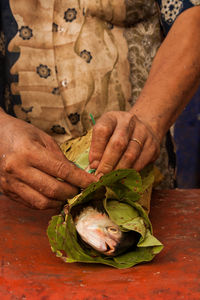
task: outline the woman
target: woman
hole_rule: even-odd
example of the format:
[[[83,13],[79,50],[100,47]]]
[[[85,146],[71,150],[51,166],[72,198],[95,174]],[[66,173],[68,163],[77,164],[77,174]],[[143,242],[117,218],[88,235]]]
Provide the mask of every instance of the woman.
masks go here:
[[[75,195],[80,187],[84,188],[103,174],[117,168],[134,168],[139,171],[150,162],[155,161],[160,151],[160,145],[166,133],[191,98],[199,85],[200,59],[199,47],[200,39],[199,27],[200,23],[200,0],[180,1],[168,0],[158,1],[158,8],[155,1],[130,1],[126,0],[107,1],[56,1],[48,1],[2,0],[1,5],[1,21],[6,43],[6,63],[3,67],[8,66],[9,72],[4,74],[3,85],[7,87],[0,93],[7,92],[7,100],[1,104],[5,111],[21,119],[16,119],[1,110],[0,117],[1,156],[0,169],[2,190],[12,198],[23,203],[40,209],[59,206],[67,197]],[[59,143],[65,140],[84,134],[91,126],[90,114],[92,114],[97,122],[94,128],[90,156],[90,167],[97,169],[97,177],[80,170],[65,159],[54,139]],[[169,32],[163,43],[159,20],[159,16],[162,21],[165,33]],[[64,181],[57,181],[57,176]]]

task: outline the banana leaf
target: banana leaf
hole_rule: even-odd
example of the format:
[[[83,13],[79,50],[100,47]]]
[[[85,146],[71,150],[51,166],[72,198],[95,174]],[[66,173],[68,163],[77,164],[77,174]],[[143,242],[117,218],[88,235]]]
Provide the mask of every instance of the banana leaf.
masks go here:
[[[59,215],[53,216],[48,226],[47,233],[52,251],[65,262],[70,263],[74,262],[95,263],[99,263],[115,267],[120,269],[129,268],[139,263],[151,261],[154,257],[157,254],[162,250],[163,246],[153,235],[152,226],[148,215],[150,207],[151,192],[154,180],[154,168],[151,164],[139,173],[132,169],[126,169],[113,171],[103,176],[97,183],[93,183],[81,193],[72,199],[68,201],[63,210]],[[119,226],[122,231],[134,231],[139,233],[140,237],[136,245],[127,250],[126,252],[113,257],[107,256],[92,249],[86,248],[84,244],[80,242],[80,238],[77,233],[71,212],[78,205],[93,201],[95,199],[101,201],[111,220]],[[62,145],[61,148],[66,156],[80,167],[85,169],[88,165],[88,156],[91,137],[91,131],[89,134],[81,138],[69,142]]]

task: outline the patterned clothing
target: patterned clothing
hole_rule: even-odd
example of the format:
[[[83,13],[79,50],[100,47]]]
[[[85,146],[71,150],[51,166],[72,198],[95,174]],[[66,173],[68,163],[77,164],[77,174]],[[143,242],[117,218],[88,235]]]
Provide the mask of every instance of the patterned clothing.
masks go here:
[[[185,10],[197,5],[200,5],[200,0],[159,0],[156,2],[158,2],[160,10],[161,18],[161,23],[164,30],[165,35],[168,33],[171,27],[178,15],[179,15]]]
[[[1,0],[0,7],[1,28],[0,57],[1,62],[0,97],[1,105],[7,112],[35,125],[50,134],[59,142],[81,135],[93,125],[89,117],[91,113],[96,120],[105,112],[113,110],[129,110],[136,100],[147,78],[152,61],[162,41],[162,33],[159,20],[160,17],[164,32],[168,32],[178,14],[186,9],[195,5],[200,5],[200,0],[157,0],[150,0],[146,1],[142,0],[68,0]]]

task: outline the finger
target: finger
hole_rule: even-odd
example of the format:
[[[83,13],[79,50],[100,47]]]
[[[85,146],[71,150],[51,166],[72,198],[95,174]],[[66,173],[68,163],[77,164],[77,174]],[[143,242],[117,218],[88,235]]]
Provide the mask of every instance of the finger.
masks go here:
[[[90,168],[95,169],[97,169],[101,160],[107,144],[115,129],[117,123],[116,120],[111,120],[108,118],[107,120],[102,117],[93,129],[92,138],[89,156]]]
[[[22,169],[18,168],[18,179],[19,179],[30,186],[36,190],[40,193],[49,198],[56,199],[54,200],[66,201],[66,199],[71,198],[77,194],[78,194],[78,189],[75,187],[65,182],[63,182],[39,170],[32,167],[27,168],[29,169]]]
[[[121,124],[117,125],[116,129],[113,134],[109,141],[105,150],[103,156],[99,165],[96,172],[97,175],[102,173],[105,174],[111,171],[115,168],[124,152],[126,149],[129,141],[130,135],[130,131],[129,124],[123,123],[125,124]]]
[[[143,169],[146,165],[156,160],[159,154],[159,150],[156,144],[151,140],[147,140],[139,156],[135,162],[133,163],[132,168],[133,168],[137,171],[139,171]]]
[[[44,150],[39,152],[36,151],[31,159],[31,163],[33,167],[54,177],[59,178],[72,185],[75,187],[85,188],[90,184],[97,181],[97,179],[94,175],[90,174],[79,168],[73,163],[67,160],[64,156],[64,155],[60,157],[57,159],[52,153],[45,150],[44,152]]]
[[[116,167],[115,169],[120,169],[131,168],[136,160],[137,160],[142,150],[143,146],[142,142],[141,145],[136,142],[136,141],[131,139],[129,142],[129,143],[126,150],[123,155]]]
[[[132,168],[143,152],[144,145],[146,145],[146,143],[149,139],[152,143],[152,135],[148,128],[135,116],[135,127],[131,137],[129,141],[129,144],[127,148],[116,167],[116,169],[125,168]]]
[[[3,186],[2,186],[5,191],[5,194],[9,194],[14,200],[27,205],[33,208],[42,209],[61,207],[62,203],[62,202],[51,199],[48,198],[38,192],[22,182],[19,181],[14,178],[10,177],[12,178],[6,179],[4,178]]]
[[[14,193],[10,192],[4,192],[4,194],[12,200],[19,203],[24,205],[29,208],[33,208],[30,204],[21,199],[19,196]]]

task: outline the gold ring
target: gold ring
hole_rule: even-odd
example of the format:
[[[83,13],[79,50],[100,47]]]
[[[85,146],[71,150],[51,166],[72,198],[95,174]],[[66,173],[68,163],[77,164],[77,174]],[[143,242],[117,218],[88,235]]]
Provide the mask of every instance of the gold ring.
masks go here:
[[[138,139],[134,138],[133,138],[129,140],[135,142],[139,145],[142,149],[142,144]]]

